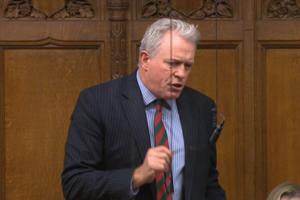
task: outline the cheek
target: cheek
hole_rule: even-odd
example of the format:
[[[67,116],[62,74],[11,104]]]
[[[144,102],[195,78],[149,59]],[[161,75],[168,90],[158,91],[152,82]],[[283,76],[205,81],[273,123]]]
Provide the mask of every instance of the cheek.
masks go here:
[[[161,73],[161,76],[165,83],[166,82],[170,82],[173,78],[173,73],[169,70],[167,71],[166,71],[163,73]]]
[[[187,80],[190,74],[191,70],[191,69],[186,72],[185,80]]]
[[[163,82],[164,82],[164,80],[162,74],[163,73],[158,72],[160,71],[154,70],[152,71],[151,72],[150,79],[153,85],[156,85],[156,87],[161,87]]]

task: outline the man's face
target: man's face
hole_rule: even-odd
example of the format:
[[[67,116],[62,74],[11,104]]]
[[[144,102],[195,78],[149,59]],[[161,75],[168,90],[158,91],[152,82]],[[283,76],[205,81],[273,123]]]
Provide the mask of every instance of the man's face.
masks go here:
[[[289,198],[285,197],[283,197],[279,200],[300,200],[300,198],[298,197]]]
[[[166,32],[161,40],[161,44],[157,51],[156,55],[151,58],[147,52],[142,52],[140,56],[140,72],[141,78],[146,87],[155,95],[159,98],[168,99],[175,99],[179,97],[186,83],[188,77],[191,70],[192,65],[194,62],[195,49],[195,45],[187,41],[181,37],[178,33],[174,32]]]

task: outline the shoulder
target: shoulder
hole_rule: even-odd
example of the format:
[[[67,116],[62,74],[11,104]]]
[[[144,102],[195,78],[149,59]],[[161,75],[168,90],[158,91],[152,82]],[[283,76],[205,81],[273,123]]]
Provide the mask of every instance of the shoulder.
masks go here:
[[[122,88],[128,77],[124,77],[99,84],[83,89],[78,96],[77,101],[75,108],[75,113],[79,113],[81,112],[88,113],[87,115],[93,116],[94,119],[98,119],[99,123],[103,117],[100,116],[106,115],[114,108],[121,104],[119,103],[122,99]]]
[[[201,92],[187,86],[186,86],[182,92],[181,96],[179,97],[185,101],[189,102],[192,106],[196,106],[197,105],[201,107],[204,106],[213,107],[215,104],[214,100],[212,98]]]
[[[114,98],[118,98],[118,96],[122,94],[122,92],[128,88],[129,81],[133,79],[133,75],[129,75],[131,76],[125,76],[121,78],[116,79],[102,83],[83,89],[80,93],[80,96],[84,96],[91,97],[98,101],[101,100],[105,100]]]
[[[84,89],[83,92],[91,92],[108,91],[115,91],[113,90],[119,88],[122,84],[127,78],[127,76],[124,77],[112,80],[95,85],[92,86]]]

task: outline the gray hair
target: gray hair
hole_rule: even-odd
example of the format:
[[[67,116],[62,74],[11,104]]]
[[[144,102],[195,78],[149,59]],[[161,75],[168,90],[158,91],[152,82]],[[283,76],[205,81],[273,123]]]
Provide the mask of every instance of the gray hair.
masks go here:
[[[300,198],[300,188],[298,188],[296,189],[291,191],[285,192],[281,195],[281,198],[285,198],[283,197],[290,199],[295,198],[297,198],[295,197]]]
[[[161,43],[161,39],[166,32],[171,30],[172,31],[176,31],[181,37],[190,42],[195,44],[196,47],[198,41],[200,37],[200,34],[195,25],[191,24],[188,23],[181,20],[176,19],[164,18],[158,20],[149,26],[146,31],[142,39],[141,44],[139,50],[139,54],[143,51],[147,51],[151,57],[155,56],[159,47]]]
[[[300,186],[294,183],[285,182],[275,187],[270,193],[267,198],[267,200],[281,200],[281,197],[285,197],[289,194],[288,193],[299,189],[300,187]]]

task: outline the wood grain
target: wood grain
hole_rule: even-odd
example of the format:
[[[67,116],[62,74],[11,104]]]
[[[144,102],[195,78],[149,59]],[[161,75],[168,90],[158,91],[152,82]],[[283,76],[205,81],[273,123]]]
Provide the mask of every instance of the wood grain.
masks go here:
[[[239,101],[241,100],[239,90],[239,82],[241,79],[241,69],[239,69],[238,58],[238,49],[198,49],[196,56],[196,60],[189,78],[188,85],[201,91],[213,98],[217,104],[219,113],[225,116],[226,120],[226,124],[218,143],[218,165],[220,173],[220,181],[226,191],[228,199],[238,199],[243,189],[241,183],[244,177],[244,172],[241,167],[244,161],[241,153],[242,149],[238,144],[244,139],[240,135],[239,123],[241,123]]]
[[[137,62],[139,43],[147,26],[160,17],[164,17],[163,9],[157,7],[165,5],[198,26],[201,36],[196,56],[196,61],[188,84],[198,90],[202,91],[216,100],[219,109],[226,117],[226,125],[218,144],[218,159],[221,182],[227,192],[228,199],[239,200],[263,200],[274,186],[283,181],[288,180],[300,183],[298,171],[299,157],[297,146],[299,135],[297,130],[299,106],[299,65],[300,33],[299,29],[300,21],[292,16],[290,11],[281,15],[269,10],[272,1],[252,0],[225,0],[232,10],[233,16],[221,18],[206,14],[201,18],[202,7],[213,1],[185,0],[164,1],[116,0],[89,0],[95,14],[94,18],[39,18],[29,17],[12,19],[5,17],[6,7],[11,0],[2,0],[0,4],[0,144],[0,198],[5,200],[30,199],[62,199],[59,176],[62,166],[63,150],[68,122],[76,97],[81,89],[97,82],[103,82],[111,79],[112,75],[117,74],[123,75],[134,70]],[[62,1],[34,0],[33,5],[49,15],[61,7]],[[193,20],[191,14],[196,9],[200,12]],[[222,4],[218,11],[226,15],[228,8],[222,11]],[[118,37],[120,27],[123,36]],[[153,2],[160,3],[151,6]]]
[[[60,184],[60,174],[63,166],[64,146],[71,114],[80,90],[84,88],[95,84],[101,81],[101,67],[97,57],[98,53],[97,50],[91,50],[69,49],[64,50],[58,49],[49,50],[45,49],[35,49],[21,50],[17,49],[15,50],[6,50],[4,58],[5,63],[5,173],[5,183],[6,199],[63,199]]]
[[[265,137],[267,183],[267,190],[270,191],[277,185],[285,181],[300,183],[300,176],[299,172],[300,160],[299,147],[300,135],[298,123],[300,120],[299,112],[300,112],[300,62],[300,49],[269,49],[266,54],[266,67],[265,82],[264,86],[266,91],[264,100],[266,109],[265,118]]]

